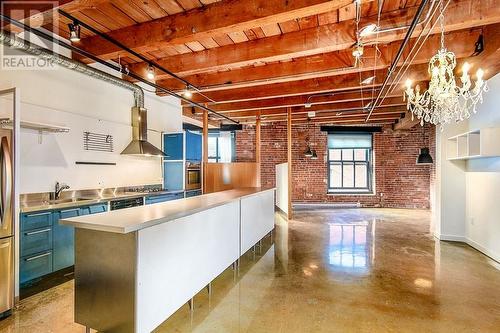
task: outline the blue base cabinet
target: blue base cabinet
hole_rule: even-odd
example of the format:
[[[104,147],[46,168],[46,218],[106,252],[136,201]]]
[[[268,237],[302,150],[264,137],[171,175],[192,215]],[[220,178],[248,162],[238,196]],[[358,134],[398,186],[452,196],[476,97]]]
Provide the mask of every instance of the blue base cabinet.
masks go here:
[[[53,246],[53,270],[55,271],[74,265],[74,227],[59,224],[59,220],[62,219],[76,217],[81,215],[81,208],[72,208],[59,211],[54,211],[53,216],[53,229],[54,233]]]
[[[62,210],[48,211],[32,213],[22,213],[20,221],[21,225],[20,246],[20,281],[21,285],[48,274],[74,265],[74,228],[71,226],[60,225],[58,220],[62,219],[85,215],[107,211],[107,203],[102,203],[89,206],[69,208]]]

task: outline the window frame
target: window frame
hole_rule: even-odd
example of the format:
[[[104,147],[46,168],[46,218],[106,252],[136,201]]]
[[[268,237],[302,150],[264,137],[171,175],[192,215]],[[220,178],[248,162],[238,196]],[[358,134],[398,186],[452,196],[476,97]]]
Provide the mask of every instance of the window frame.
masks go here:
[[[337,195],[348,195],[352,194],[357,195],[370,194],[374,194],[374,190],[373,181],[374,177],[373,156],[373,144],[374,139],[372,133],[365,133],[371,136],[371,148],[348,147],[338,148],[329,148],[327,144],[327,193]],[[356,178],[356,164],[367,166],[367,187],[336,187],[331,187],[331,167],[336,164],[341,164],[341,183],[343,186],[344,178],[343,180],[344,165],[349,164],[353,166],[353,181],[355,186]],[[362,149],[366,151],[366,159],[362,161],[355,161],[355,154],[354,150],[358,150]],[[334,150],[336,149],[340,150],[341,155],[339,160],[330,160],[330,150]],[[343,150],[353,150],[353,155],[352,160],[343,160]],[[358,132],[351,134],[360,134]],[[336,133],[328,133],[333,135]],[[346,134],[345,132],[341,134]]]
[[[219,145],[220,131],[218,130],[209,130],[208,137],[212,137],[216,139],[216,156],[208,156],[208,162],[211,163],[221,163],[220,160]],[[236,135],[235,131],[230,131],[231,133],[231,162],[234,162],[236,159]],[[210,160],[216,160],[211,162]]]

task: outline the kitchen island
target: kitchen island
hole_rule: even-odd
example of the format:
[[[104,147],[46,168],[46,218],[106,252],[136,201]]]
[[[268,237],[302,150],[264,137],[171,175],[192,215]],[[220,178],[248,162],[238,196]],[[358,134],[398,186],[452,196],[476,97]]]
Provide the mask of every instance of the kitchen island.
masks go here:
[[[151,332],[232,264],[274,228],[274,189],[246,188],[220,192],[168,202],[61,220],[60,223],[75,226],[75,321],[89,328],[104,332]]]

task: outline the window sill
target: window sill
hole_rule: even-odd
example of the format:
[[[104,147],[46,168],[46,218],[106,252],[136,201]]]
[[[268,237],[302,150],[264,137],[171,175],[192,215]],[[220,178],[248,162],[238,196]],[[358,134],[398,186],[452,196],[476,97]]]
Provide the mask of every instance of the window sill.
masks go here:
[[[377,193],[371,192],[342,192],[332,191],[328,191],[327,194],[329,196],[375,196],[376,194]]]

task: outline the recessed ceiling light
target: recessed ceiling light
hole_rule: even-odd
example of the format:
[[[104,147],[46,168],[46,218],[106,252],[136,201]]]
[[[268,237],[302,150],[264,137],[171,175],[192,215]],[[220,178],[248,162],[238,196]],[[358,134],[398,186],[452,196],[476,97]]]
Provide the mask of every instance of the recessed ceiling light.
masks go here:
[[[359,36],[362,37],[366,37],[374,33],[378,30],[378,26],[374,23],[373,23],[366,26],[359,30]]]
[[[361,82],[361,84],[366,85],[371,84],[374,80],[376,77],[374,76],[370,76],[372,77],[369,77],[365,79]]]

